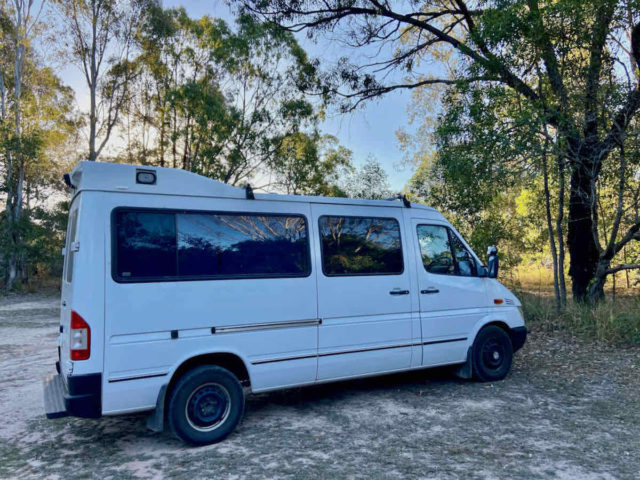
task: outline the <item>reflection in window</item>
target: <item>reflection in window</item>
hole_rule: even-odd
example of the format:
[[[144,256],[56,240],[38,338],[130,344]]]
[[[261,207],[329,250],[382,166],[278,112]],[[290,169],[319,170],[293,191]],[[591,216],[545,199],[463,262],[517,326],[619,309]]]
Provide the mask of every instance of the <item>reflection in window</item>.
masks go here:
[[[177,214],[179,272],[179,276],[306,275],[309,271],[307,228],[304,219],[298,216],[213,214]]]
[[[399,224],[395,219],[384,218],[322,216],[319,220],[320,233],[322,244],[322,253],[323,271],[327,276],[344,275],[399,274],[403,272],[403,262]]]
[[[423,263],[426,270],[431,273],[455,275],[455,268],[452,256],[448,233],[446,227],[431,225],[420,225],[417,229],[420,248]]]
[[[116,265],[117,277],[122,280],[151,279],[227,278],[265,276],[307,276],[310,272],[308,232],[304,218],[300,216],[284,215],[150,212],[117,211],[116,216]]]
[[[176,276],[176,239],[174,214],[168,213],[134,212],[119,211],[116,215],[117,249],[117,276],[124,279],[133,278],[147,278],[171,276]]]
[[[463,276],[476,276],[476,267],[474,259],[469,252],[464,246],[456,235],[451,233],[453,247],[457,268],[457,274]]]

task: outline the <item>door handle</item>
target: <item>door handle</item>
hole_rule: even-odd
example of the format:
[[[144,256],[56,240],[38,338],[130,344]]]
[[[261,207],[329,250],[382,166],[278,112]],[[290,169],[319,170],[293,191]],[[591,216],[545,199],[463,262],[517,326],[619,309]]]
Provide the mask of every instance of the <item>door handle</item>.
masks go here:
[[[430,287],[428,288],[419,292],[422,294],[432,294],[439,293],[439,289],[438,289],[434,287]]]
[[[410,293],[409,290],[394,289],[389,292],[392,295],[406,295]]]

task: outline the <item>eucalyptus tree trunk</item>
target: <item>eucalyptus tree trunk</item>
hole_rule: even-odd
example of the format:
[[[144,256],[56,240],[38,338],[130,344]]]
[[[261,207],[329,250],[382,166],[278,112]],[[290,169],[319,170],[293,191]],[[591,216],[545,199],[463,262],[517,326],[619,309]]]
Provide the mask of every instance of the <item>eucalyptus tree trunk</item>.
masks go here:
[[[550,249],[552,258],[555,300],[556,304],[556,310],[559,314],[562,309],[562,300],[560,290],[560,276],[564,273],[559,271],[558,258],[554,229],[553,229],[550,199],[549,179],[547,158],[548,140],[545,140],[545,144],[542,151],[542,159],[543,179],[545,202],[545,210]]]
[[[569,220],[567,238],[567,243],[570,254],[570,263],[569,274],[572,280],[572,290],[574,299],[581,301],[586,300],[590,283],[596,274],[598,266],[599,252],[593,234],[595,220],[592,216],[592,205],[595,200],[591,187],[593,166],[589,160],[585,157],[574,160],[570,183],[569,206]]]
[[[97,100],[96,100],[98,84],[98,62],[96,57],[97,53],[97,48],[98,22],[97,20],[99,8],[98,2],[91,1],[92,17],[92,27],[89,68],[88,76],[89,80],[88,84],[90,92],[89,132],[89,153],[88,160],[93,161],[97,159],[98,153],[96,149],[97,127]]]
[[[565,255],[564,232],[564,213],[565,191],[565,176],[564,159],[558,155],[557,160],[557,170],[559,186],[558,187],[558,206],[556,220],[556,231],[558,242],[558,274],[561,308],[563,309],[566,305],[567,299],[565,277]]]
[[[19,251],[21,244],[19,225],[22,215],[23,188],[25,173],[24,159],[21,151],[22,135],[22,128],[21,101],[24,59],[26,51],[25,38],[27,27],[26,23],[31,5],[31,1],[26,3],[15,0],[14,73],[14,89],[13,96],[15,148],[10,152],[11,158],[8,174],[8,187],[6,208],[9,234],[10,248],[7,261],[8,273],[6,287],[9,291],[13,288],[20,274],[20,255]]]

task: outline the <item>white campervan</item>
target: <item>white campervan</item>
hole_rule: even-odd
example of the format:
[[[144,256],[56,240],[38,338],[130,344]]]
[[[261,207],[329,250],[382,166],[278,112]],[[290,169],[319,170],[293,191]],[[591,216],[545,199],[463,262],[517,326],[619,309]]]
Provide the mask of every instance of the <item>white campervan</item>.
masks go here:
[[[232,431],[243,415],[245,387],[256,392],[443,365],[459,365],[458,375],[483,381],[501,380],[510,371],[513,353],[525,343],[526,333],[518,299],[495,279],[498,258],[493,253],[487,269],[446,219],[437,210],[401,199],[394,201],[256,194],[181,170],[82,161],[65,179],[72,190],[62,287],[58,374],[45,381],[45,405],[48,418],[63,416],[96,417],[149,410],[149,428],[161,430],[166,419],[177,436],[194,445],[219,441]]]

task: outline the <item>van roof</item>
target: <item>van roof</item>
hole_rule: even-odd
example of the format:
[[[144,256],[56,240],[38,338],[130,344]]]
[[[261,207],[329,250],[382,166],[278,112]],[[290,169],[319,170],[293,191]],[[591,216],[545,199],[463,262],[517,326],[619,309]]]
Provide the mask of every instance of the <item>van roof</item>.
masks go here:
[[[68,176],[75,194],[84,191],[96,191],[149,194],[242,199],[247,198],[247,192],[245,188],[236,187],[181,169],[90,161],[80,161]],[[285,201],[394,207],[403,208],[403,201],[392,202],[385,200],[349,199],[350,198],[292,195],[264,193],[255,193],[255,199]],[[155,182],[151,184],[145,184],[137,182],[137,175],[141,172],[151,172],[155,174]],[[412,202],[411,207],[429,210],[436,212],[433,208]]]

